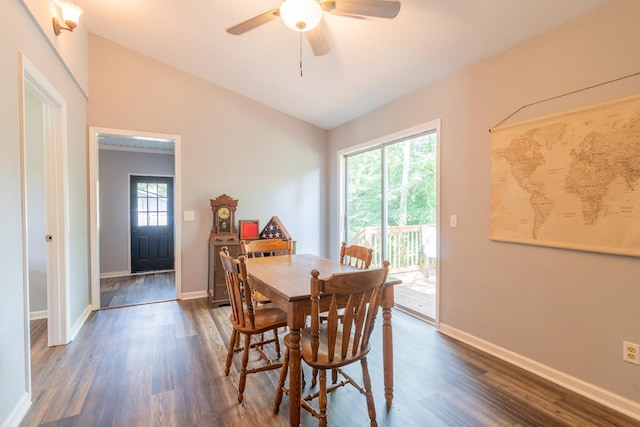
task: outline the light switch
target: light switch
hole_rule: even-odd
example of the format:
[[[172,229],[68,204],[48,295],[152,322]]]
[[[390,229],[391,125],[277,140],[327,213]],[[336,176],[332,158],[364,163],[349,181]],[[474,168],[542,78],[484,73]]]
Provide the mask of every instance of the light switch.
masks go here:
[[[457,228],[457,215],[453,214],[451,215],[450,216],[450,227],[453,228]]]
[[[183,215],[184,221],[194,221],[195,219],[195,215],[194,211],[184,211]]]

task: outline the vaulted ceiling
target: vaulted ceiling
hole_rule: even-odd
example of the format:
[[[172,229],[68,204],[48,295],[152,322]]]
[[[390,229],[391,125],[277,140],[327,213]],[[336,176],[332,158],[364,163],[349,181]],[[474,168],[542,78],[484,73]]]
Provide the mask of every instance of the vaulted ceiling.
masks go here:
[[[239,36],[227,34],[226,29],[258,14],[280,6],[281,0],[75,0],[84,11],[81,22],[90,31],[114,42],[322,128],[331,129],[483,59],[508,49],[575,17],[605,4],[611,0],[401,0],[401,10],[395,19],[370,18],[358,19],[325,13],[320,24],[331,52],[315,57],[306,38],[286,27],[279,18]],[[300,77],[300,57],[303,73]]]

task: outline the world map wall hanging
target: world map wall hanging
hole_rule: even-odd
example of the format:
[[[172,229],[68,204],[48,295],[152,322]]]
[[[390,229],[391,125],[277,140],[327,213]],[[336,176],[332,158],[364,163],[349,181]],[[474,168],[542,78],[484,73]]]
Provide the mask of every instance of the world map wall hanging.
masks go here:
[[[492,129],[492,182],[490,238],[495,240],[626,255],[640,256],[640,96],[633,96],[554,115]]]

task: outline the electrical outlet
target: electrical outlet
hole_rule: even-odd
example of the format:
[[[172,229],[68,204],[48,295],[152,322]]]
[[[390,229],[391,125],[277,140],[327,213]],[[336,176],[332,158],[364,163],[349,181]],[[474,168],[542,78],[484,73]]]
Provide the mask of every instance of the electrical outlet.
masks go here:
[[[640,365],[640,345],[629,342],[623,341],[623,360],[627,362],[635,364]]]

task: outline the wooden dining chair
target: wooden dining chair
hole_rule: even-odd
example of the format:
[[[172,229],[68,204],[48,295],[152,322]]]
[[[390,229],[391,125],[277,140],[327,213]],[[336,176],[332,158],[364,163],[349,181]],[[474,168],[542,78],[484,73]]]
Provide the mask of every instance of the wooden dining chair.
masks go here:
[[[372,259],[373,249],[362,246],[356,245],[347,246],[343,240],[340,250],[340,263],[363,269],[369,269]],[[316,386],[318,370],[313,368],[312,376],[312,386]],[[336,383],[338,378],[337,371],[333,369],[332,374],[332,383]],[[326,313],[322,313],[319,320],[323,323],[326,319]],[[343,316],[339,311],[339,319]]]
[[[346,246],[346,242],[342,242],[340,250],[340,263],[363,269],[368,269],[372,261],[373,249],[357,245]]]
[[[252,258],[272,256],[291,255],[292,251],[292,239],[260,239],[258,240],[247,241],[243,240],[241,242],[241,253],[247,258]],[[253,297],[255,301],[262,304],[271,302],[270,300],[259,292],[254,291]]]
[[[367,363],[367,355],[370,350],[370,338],[372,333],[389,267],[389,261],[383,261],[383,268],[352,272],[337,273],[326,279],[320,279],[318,270],[311,270],[311,325],[302,330],[300,342],[302,360],[309,366],[319,370],[320,386],[319,391],[301,398],[301,406],[318,419],[320,426],[327,426],[327,394],[349,383],[366,396],[371,427],[377,426],[375,409]],[[285,383],[288,372],[291,341],[291,333],[283,339],[287,347],[274,402],[274,414],[278,413],[283,393],[288,393]],[[355,380],[344,372],[341,368],[357,361],[361,363],[364,387],[357,384]],[[327,388],[326,371],[335,369],[345,379]],[[328,310],[328,319],[324,322],[320,322],[320,313]],[[318,410],[308,403],[319,396]],[[344,305],[342,322],[338,313],[338,304]]]
[[[230,320],[233,328],[231,334],[226,362],[225,375],[229,374],[234,353],[242,352],[242,364],[238,387],[238,402],[242,402],[244,393],[247,375],[253,373],[280,368],[283,364],[274,362],[264,353],[264,345],[274,342],[277,358],[280,359],[280,346],[277,329],[287,325],[287,313],[271,303],[254,306],[252,298],[243,296],[252,294],[247,279],[247,269],[244,256],[240,256],[237,260],[230,256],[227,247],[223,247],[219,253],[225,277],[231,308]],[[260,354],[260,358],[264,360],[265,364],[248,369],[249,351],[253,348]],[[264,339],[264,332],[273,331],[273,339]],[[244,346],[237,345],[240,335],[244,335]],[[253,335],[260,335],[260,340],[252,341]]]

